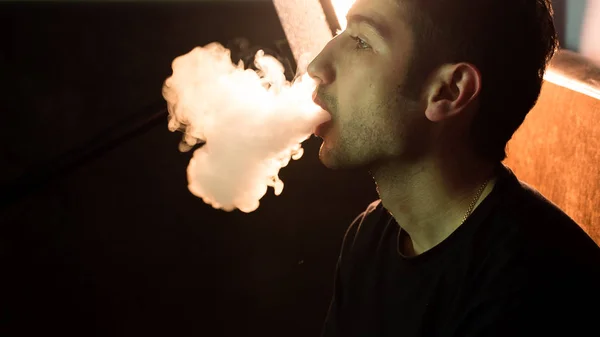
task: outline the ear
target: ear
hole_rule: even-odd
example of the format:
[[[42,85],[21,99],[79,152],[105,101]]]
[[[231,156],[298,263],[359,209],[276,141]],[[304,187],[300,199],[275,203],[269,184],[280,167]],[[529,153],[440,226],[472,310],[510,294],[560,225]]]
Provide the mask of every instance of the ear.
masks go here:
[[[438,122],[457,115],[464,111],[469,106],[471,102],[477,98],[481,89],[481,75],[479,71],[475,66],[468,63],[460,63],[456,64],[447,64],[440,67],[432,77],[426,92],[427,107],[425,113],[427,118],[433,122]]]

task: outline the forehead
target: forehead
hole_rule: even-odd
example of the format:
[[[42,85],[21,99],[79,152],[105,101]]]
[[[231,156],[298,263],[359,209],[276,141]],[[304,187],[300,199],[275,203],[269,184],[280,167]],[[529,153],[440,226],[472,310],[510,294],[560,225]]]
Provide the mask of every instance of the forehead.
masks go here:
[[[385,25],[394,30],[400,26],[406,26],[407,20],[407,14],[408,10],[406,0],[357,0],[348,12],[348,17],[355,15],[366,17],[382,25]]]
[[[399,14],[397,11],[404,6],[404,0],[356,0],[350,10],[350,14],[354,11],[361,12],[361,14],[367,12],[374,12],[383,15],[390,16]]]
[[[371,22],[384,28],[392,34],[396,34],[398,30],[407,28],[407,11],[406,0],[356,0],[352,7],[348,13],[348,17],[357,17],[364,18]]]

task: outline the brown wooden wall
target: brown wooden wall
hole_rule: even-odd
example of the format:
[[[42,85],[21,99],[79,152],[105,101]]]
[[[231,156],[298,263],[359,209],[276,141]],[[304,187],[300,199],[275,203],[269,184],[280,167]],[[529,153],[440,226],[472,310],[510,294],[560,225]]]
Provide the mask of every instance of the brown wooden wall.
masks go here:
[[[508,157],[505,162],[521,180],[534,187],[568,214],[600,245],[600,100],[549,82],[545,82],[539,101],[508,145]]]

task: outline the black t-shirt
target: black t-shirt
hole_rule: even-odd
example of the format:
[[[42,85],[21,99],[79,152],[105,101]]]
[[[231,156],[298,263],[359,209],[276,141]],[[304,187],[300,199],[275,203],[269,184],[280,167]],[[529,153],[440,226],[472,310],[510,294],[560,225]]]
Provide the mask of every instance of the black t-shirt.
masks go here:
[[[501,164],[498,168],[498,179],[493,190],[466,221],[445,240],[433,248],[415,257],[403,257],[398,250],[400,227],[379,201],[374,202],[352,223],[345,236],[336,272],[334,293],[322,336],[367,337],[462,336],[600,336],[600,249],[574,221],[536,191],[519,181],[509,169]]]

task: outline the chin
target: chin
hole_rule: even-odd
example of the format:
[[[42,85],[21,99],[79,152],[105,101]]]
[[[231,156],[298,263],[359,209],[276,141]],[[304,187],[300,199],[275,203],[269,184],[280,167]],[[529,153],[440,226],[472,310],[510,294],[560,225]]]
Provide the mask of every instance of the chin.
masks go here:
[[[330,169],[337,169],[337,166],[335,162],[331,157],[331,153],[325,149],[324,148],[325,144],[323,143],[319,151],[319,159],[322,164],[326,167]]]
[[[335,151],[335,149],[329,146],[325,140],[320,148],[319,155],[319,159],[322,164],[329,169],[335,170],[352,169],[357,169],[366,166],[356,158],[349,158],[352,156],[345,155],[341,153]]]
[[[319,159],[322,164],[326,167],[330,169],[337,169],[341,168],[340,165],[339,160],[337,160],[336,156],[333,150],[329,145],[326,139],[324,139],[319,151]]]

